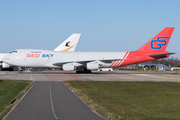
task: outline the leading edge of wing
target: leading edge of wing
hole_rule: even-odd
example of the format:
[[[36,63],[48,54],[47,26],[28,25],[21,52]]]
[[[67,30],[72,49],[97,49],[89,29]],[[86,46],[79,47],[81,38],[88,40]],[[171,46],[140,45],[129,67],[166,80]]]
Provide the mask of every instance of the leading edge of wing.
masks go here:
[[[128,59],[105,59],[101,60],[91,60],[77,61],[71,61],[65,62],[53,63],[53,65],[58,66],[62,66],[64,64],[73,63],[86,64],[84,63],[94,62],[98,61],[106,63],[110,63],[114,61],[126,60]]]

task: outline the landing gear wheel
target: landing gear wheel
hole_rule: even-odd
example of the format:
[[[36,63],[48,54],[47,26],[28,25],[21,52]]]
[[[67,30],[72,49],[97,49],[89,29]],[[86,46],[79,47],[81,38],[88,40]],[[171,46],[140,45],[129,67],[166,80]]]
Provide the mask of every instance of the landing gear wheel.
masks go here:
[[[86,73],[84,71],[77,71],[75,72],[79,74]]]
[[[76,73],[80,74],[85,73],[92,73],[91,70],[85,69],[87,68],[79,67],[76,69]]]
[[[21,70],[19,70],[19,73],[22,74],[24,72]]]
[[[92,73],[91,70],[86,70],[85,73]]]
[[[85,70],[82,72],[87,73],[92,73],[91,70]]]

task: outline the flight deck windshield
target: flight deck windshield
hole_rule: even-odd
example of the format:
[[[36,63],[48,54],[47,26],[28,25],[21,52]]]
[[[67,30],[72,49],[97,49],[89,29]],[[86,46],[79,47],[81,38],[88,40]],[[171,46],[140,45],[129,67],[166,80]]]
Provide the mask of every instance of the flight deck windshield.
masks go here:
[[[13,53],[17,53],[17,51],[14,51],[10,52],[10,54]]]

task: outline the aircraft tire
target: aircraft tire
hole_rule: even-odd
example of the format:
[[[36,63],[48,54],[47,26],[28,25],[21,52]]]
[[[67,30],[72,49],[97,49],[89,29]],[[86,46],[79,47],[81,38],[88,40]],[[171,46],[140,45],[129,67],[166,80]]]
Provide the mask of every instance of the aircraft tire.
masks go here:
[[[22,74],[24,72],[21,70],[19,70],[19,73]]]
[[[84,73],[92,73],[91,70],[85,70]]]

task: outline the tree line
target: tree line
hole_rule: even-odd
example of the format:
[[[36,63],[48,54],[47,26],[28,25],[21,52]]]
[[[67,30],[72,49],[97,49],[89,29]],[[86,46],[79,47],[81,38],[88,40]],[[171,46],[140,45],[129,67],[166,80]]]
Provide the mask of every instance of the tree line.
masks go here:
[[[172,55],[171,57],[157,60],[152,61],[151,63],[154,64],[163,64],[170,67],[180,67],[180,60],[178,58],[174,58]]]

